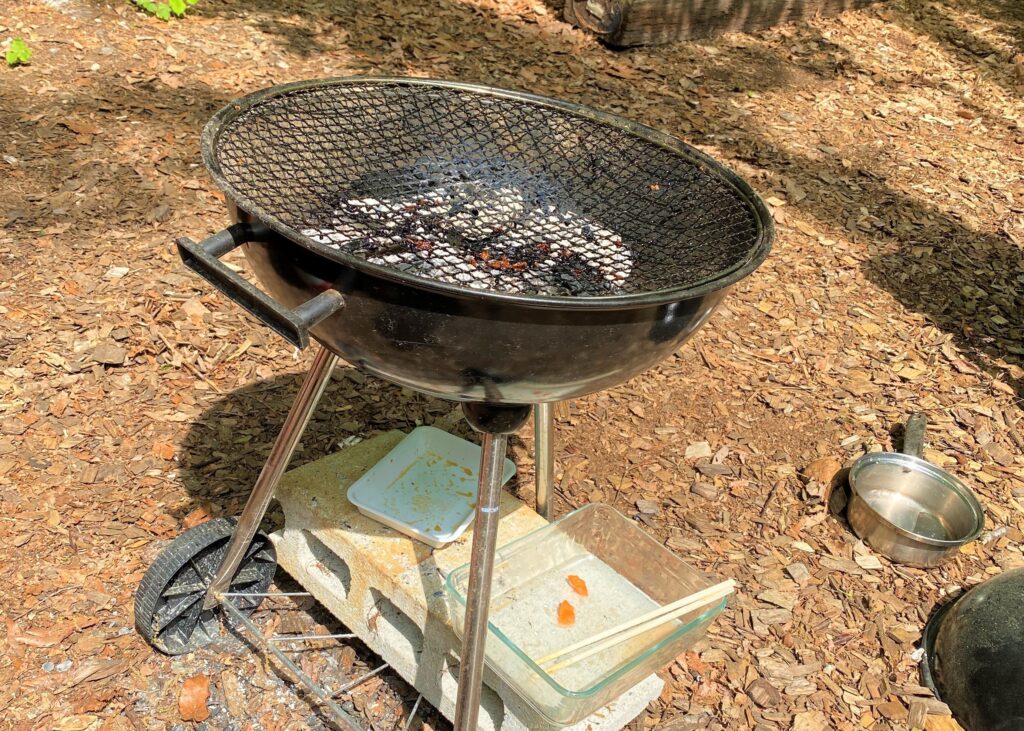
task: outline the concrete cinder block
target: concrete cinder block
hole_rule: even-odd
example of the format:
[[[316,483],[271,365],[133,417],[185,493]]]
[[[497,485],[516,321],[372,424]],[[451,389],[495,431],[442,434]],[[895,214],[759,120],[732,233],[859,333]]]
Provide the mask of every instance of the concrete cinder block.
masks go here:
[[[346,498],[348,486],[384,456],[406,435],[398,431],[382,434],[285,474],[277,494],[286,515],[285,529],[274,535],[279,564],[449,719],[453,718],[458,674],[457,656],[461,646],[450,619],[443,586],[446,574],[469,560],[472,530],[450,545],[434,550],[362,515]],[[510,687],[488,670],[485,675],[480,728],[489,731],[544,731],[555,728],[541,718]],[[617,731],[642,712],[646,705],[660,694],[663,684],[654,674],[604,708],[571,728],[580,731]],[[546,524],[543,518],[509,494],[502,493],[498,546]]]

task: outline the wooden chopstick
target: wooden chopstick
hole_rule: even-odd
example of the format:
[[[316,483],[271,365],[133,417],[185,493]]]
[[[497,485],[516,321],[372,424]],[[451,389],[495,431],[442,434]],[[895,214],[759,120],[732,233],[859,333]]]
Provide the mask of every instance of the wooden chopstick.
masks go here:
[[[636,636],[705,605],[721,599],[733,592],[736,585],[735,580],[729,579],[647,613],[542,657],[534,662],[542,666],[558,658],[600,642],[597,648],[582,654],[569,661],[564,661],[548,669],[549,674],[567,665],[590,656],[597,652]]]
[[[636,620],[612,629],[616,632],[608,637],[607,632],[597,636],[605,636],[601,642],[591,639],[570,648],[565,648],[552,656],[552,659],[565,658],[545,670],[549,675],[625,641],[646,633],[679,617],[728,596],[733,590],[733,586],[725,586],[726,582],[709,588],[708,593],[699,598],[695,595],[688,598],[687,602],[678,604],[675,609],[659,615],[647,621],[636,625]],[[584,651],[571,654],[580,648]]]

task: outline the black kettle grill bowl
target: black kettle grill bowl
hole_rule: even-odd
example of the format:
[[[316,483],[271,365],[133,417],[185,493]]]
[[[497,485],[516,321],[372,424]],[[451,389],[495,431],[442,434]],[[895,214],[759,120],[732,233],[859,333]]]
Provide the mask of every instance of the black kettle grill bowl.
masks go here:
[[[1019,731],[1024,728],[1024,576],[1024,567],[1007,571],[976,586],[934,613],[925,630],[924,639],[925,657],[922,663],[923,681],[951,708],[954,718],[968,731]]]
[[[728,287],[754,270],[769,251],[774,229],[764,204],[742,180],[700,152],[671,137],[616,116],[541,97],[464,84],[408,79],[341,79],[285,85],[259,92],[229,105],[213,118],[203,133],[203,160],[227,197],[235,226],[201,244],[179,240],[184,262],[300,347],[311,336],[352,364],[385,379],[441,398],[497,404],[543,403],[584,395],[621,383],[671,354],[707,320]],[[400,219],[424,200],[446,207],[447,215],[418,216],[388,240],[374,234],[361,239],[350,231],[366,221],[337,221],[364,199],[374,203]],[[259,293],[216,259],[238,244],[268,295]],[[567,228],[584,233],[577,249],[541,262]],[[539,224],[524,219],[531,209],[551,215]],[[509,241],[530,225],[519,241]]]

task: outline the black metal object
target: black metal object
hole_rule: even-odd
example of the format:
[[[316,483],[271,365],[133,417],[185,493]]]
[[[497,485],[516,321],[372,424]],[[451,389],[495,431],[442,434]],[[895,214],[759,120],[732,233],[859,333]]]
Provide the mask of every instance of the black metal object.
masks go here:
[[[1013,569],[980,584],[938,610],[925,628],[924,641],[925,656],[922,662],[922,679],[950,708],[954,717],[966,731],[1018,731],[1024,727],[1024,633],[1024,569]]]
[[[622,382],[669,355],[706,321],[728,287],[755,269],[770,248],[774,229],[765,207],[745,182],[698,151],[653,129],[566,102],[465,84],[407,79],[347,79],[297,83],[267,90],[240,100],[219,112],[203,131],[203,160],[226,195],[235,225],[200,245],[180,240],[182,259],[228,296],[300,347],[309,334],[359,368],[419,391],[464,402],[467,419],[484,434],[456,719],[458,731],[475,729],[483,666],[483,650],[497,525],[500,475],[508,434],[523,423],[532,405],[588,394]],[[251,529],[259,521],[302,427],[290,416],[267,465],[242,516]],[[249,535],[240,531],[233,539],[201,606],[211,608],[220,598]],[[240,244],[268,294],[262,293],[219,262],[216,257]],[[306,420],[319,393],[305,387],[292,411]],[[307,379],[318,382],[330,355],[324,350]]]
[[[344,291],[346,307],[310,329],[314,337],[354,366],[390,381],[442,398],[493,403],[522,404],[564,400],[620,384],[670,355],[708,319],[725,291],[702,294],[679,302],[634,307],[577,309],[527,306],[515,301],[481,299],[471,295],[440,292],[351,269],[280,237],[272,242],[255,242],[244,247],[248,263],[269,293],[287,308],[299,306],[329,286]]]
[[[268,241],[277,235],[260,223],[237,223],[198,244],[187,238],[179,238],[176,243],[184,264],[210,282],[241,306],[298,348],[305,348],[309,341],[308,329],[342,308],[345,300],[337,289],[326,289],[292,310],[288,310],[219,261],[220,257],[243,244],[256,241]]]
[[[516,432],[530,416],[531,406],[503,405],[495,405],[476,402],[463,402],[462,407],[464,415],[469,423],[476,431],[491,434],[510,434]]]
[[[220,624],[217,613],[202,606],[205,592],[224,554],[235,527],[234,519],[218,518],[199,525],[178,536],[158,555],[145,574],[135,594],[134,609],[135,627],[145,640],[164,653],[175,655],[187,653],[205,645],[218,636]],[[231,578],[231,589],[248,595],[230,599],[235,608],[244,615],[252,613],[260,603],[259,595],[267,591],[275,573],[276,559],[273,546],[265,534],[257,533],[252,543],[247,546],[239,570]]]
[[[628,305],[680,300],[726,286],[752,270],[768,252],[772,229],[766,210],[746,184],[709,157],[671,137],[619,117],[561,101],[473,85],[411,79],[335,79],[278,86],[246,97],[218,112],[203,133],[203,158],[216,181],[241,208],[293,241],[329,259],[371,274],[448,293],[503,294],[526,302],[583,306],[582,300]]]
[[[765,207],[744,182],[701,153],[663,134],[612,115],[540,97],[461,84],[401,79],[350,79],[292,84],[253,94],[219,112],[203,132],[203,156],[212,174],[227,193],[234,221],[263,226],[244,248],[246,258],[272,298],[291,311],[333,289],[345,294],[345,306],[309,328],[315,338],[353,364],[388,380],[431,394],[462,401],[515,404],[555,401],[594,392],[627,380],[670,354],[706,321],[728,286],[753,270],[768,252],[774,229]],[[302,232],[337,214],[338,200],[399,199],[439,189],[455,190],[457,210],[416,223],[423,237],[445,238],[447,248],[463,246],[466,259],[507,261],[484,289],[449,279],[446,262],[423,258],[434,279],[407,262],[374,264],[372,252],[323,243]],[[532,222],[494,223],[508,212],[507,190],[518,189],[516,206],[586,218],[603,231],[613,231],[629,251],[630,273],[612,289],[617,254],[607,267],[589,253],[585,242],[562,257],[569,268],[532,268],[528,246],[503,234]],[[183,249],[214,285],[294,342],[301,342],[301,328],[241,289],[235,273],[198,258],[195,247]],[[567,294],[532,293],[579,271]],[[369,239],[388,227],[383,219],[362,225]],[[409,212],[395,209],[392,217],[402,226]],[[400,251],[412,234],[394,233]],[[552,234],[565,233],[564,226],[552,224]]]

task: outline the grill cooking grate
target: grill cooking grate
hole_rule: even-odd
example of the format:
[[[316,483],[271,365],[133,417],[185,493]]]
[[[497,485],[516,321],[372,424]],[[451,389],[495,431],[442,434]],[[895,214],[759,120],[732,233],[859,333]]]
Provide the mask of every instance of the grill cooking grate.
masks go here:
[[[366,81],[315,85],[259,100],[226,122],[216,139],[215,166],[240,204],[261,218],[272,217],[293,231],[293,237],[341,259],[352,257],[415,276],[481,290],[540,296],[587,297],[641,293],[692,286],[716,278],[745,263],[760,242],[762,230],[750,199],[722,177],[711,161],[674,152],[628,130],[531,101],[492,95],[473,90],[395,81]]]
[[[603,292],[613,293],[630,275],[633,257],[618,235],[577,214],[560,210],[537,196],[525,197],[514,181],[491,170],[486,177],[452,180],[444,171],[425,163],[421,169],[394,175],[409,180],[408,189],[417,193],[400,198],[374,199],[378,186],[357,185],[340,194],[329,215],[316,227],[301,231],[313,240],[377,264],[476,289],[496,289],[518,293],[556,295],[581,295]]]

